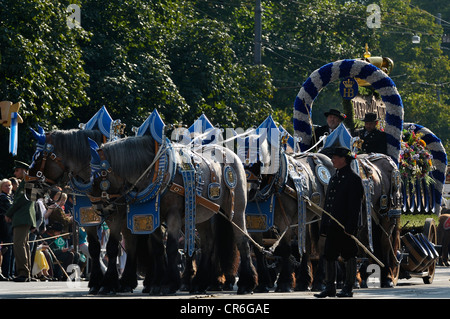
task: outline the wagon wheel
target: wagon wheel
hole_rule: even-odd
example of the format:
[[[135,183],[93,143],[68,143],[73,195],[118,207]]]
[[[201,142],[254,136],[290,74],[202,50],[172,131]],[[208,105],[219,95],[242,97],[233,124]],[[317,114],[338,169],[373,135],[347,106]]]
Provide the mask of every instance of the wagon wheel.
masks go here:
[[[400,231],[399,227],[400,223],[399,217],[391,237],[392,245],[392,254],[396,254],[390,257],[394,260],[391,273],[393,286],[396,286],[398,282],[401,268],[401,265],[400,260],[398,263],[396,262],[399,257],[401,248],[401,242]]]
[[[434,246],[437,242],[437,231],[435,222],[433,218],[427,218],[424,224],[423,234]],[[433,281],[435,273],[436,261],[435,261],[429,266],[428,270],[428,274],[426,277],[422,277],[425,284],[431,284]]]

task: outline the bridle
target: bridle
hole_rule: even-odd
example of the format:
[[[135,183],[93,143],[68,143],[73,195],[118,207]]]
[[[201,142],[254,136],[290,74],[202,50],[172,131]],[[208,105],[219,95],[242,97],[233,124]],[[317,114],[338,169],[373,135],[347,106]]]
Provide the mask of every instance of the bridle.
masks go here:
[[[48,161],[53,161],[61,168],[63,172],[66,172],[66,167],[63,165],[62,158],[54,153],[54,148],[52,138],[50,134],[46,134],[45,144],[41,144],[37,143],[37,148],[35,153],[33,156],[33,161],[31,165],[30,164],[30,169],[36,165],[36,161],[42,153],[42,158],[38,169],[35,176],[31,176],[27,173],[25,174],[24,179],[27,183],[36,183],[36,182],[52,186],[53,185],[57,184],[57,181],[49,178],[44,175],[45,168]]]

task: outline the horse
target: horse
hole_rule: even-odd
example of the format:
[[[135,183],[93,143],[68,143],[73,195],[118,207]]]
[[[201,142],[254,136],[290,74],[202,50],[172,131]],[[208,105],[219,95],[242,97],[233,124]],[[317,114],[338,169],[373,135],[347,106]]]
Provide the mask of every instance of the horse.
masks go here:
[[[25,177],[27,195],[34,200],[39,197],[43,197],[51,186],[56,185],[63,187],[68,185],[79,194],[88,195],[92,188],[92,176],[90,164],[91,154],[89,138],[99,144],[103,143],[103,136],[99,130],[80,130],[76,129],[66,130],[57,130],[46,133],[40,126],[38,132],[32,130],[33,135],[37,141],[37,150],[33,156],[33,161],[29,171]],[[137,280],[125,281],[133,277],[133,269],[126,266],[119,285],[118,274],[116,264],[116,258],[118,254],[118,246],[121,239],[121,232],[126,211],[122,206],[116,214],[105,216],[105,221],[110,230],[110,234],[106,249],[108,260],[107,270],[104,275],[100,266],[101,245],[97,233],[97,226],[88,226],[86,229],[90,255],[92,259],[92,263],[89,284],[89,294],[110,294],[121,286],[127,292],[137,287]],[[130,271],[132,275],[127,275]]]
[[[251,222],[254,218],[257,222],[263,215],[262,210],[271,208],[264,203],[270,203],[273,208],[273,217],[266,215],[266,219],[274,220],[271,225],[263,224],[262,228],[251,233],[256,242],[262,243],[264,238],[272,237],[274,229],[277,240],[270,249],[276,257],[280,258],[280,272],[276,284],[276,292],[292,292],[294,269],[297,274],[295,290],[306,290],[312,283],[311,274],[308,270],[311,256],[318,256],[318,227],[322,212],[304,202],[303,196],[307,197],[320,206],[324,204],[326,189],[329,177],[335,170],[328,156],[318,153],[289,154],[281,150],[283,146],[273,147],[265,141],[265,137],[257,136],[259,140],[258,150],[253,162],[249,159],[251,151],[246,150],[246,156],[239,152],[247,173],[247,181],[249,185],[249,206],[257,207],[253,213],[248,212],[247,219],[250,225],[259,223]],[[268,292],[273,285],[272,280],[265,256],[255,249],[259,282],[257,292]],[[292,241],[296,241],[298,245],[292,250]],[[255,137],[249,136],[245,139],[250,140]],[[278,163],[270,168],[271,164]]]
[[[372,250],[374,254],[384,265],[381,269],[381,287],[391,287],[395,286],[398,280],[400,271],[400,262],[399,258],[401,249],[400,236],[401,194],[401,182],[399,170],[391,157],[383,154],[372,153],[370,154],[358,154],[352,163],[352,167],[354,171],[360,174],[365,191],[365,195],[363,200],[362,221],[362,225],[359,229],[359,233],[357,237],[367,246]],[[363,281],[367,278],[367,274],[362,266],[361,276]],[[360,256],[364,256],[362,251]]]
[[[98,151],[97,162],[106,161],[111,169],[95,178],[93,194],[104,194],[99,208],[106,212],[118,205],[117,198],[125,198],[131,194],[142,194],[150,186],[158,201],[158,215],[152,217],[165,222],[167,235],[166,242],[166,262],[161,264],[166,274],[160,278],[163,294],[173,294],[180,286],[180,275],[177,266],[179,234],[185,224],[185,249],[189,256],[193,255],[194,236],[195,226],[200,237],[201,247],[201,257],[195,285],[204,287],[196,289],[205,289],[211,277],[210,271],[218,268],[212,266],[210,257],[219,244],[226,251],[216,252],[224,272],[231,268],[230,263],[236,245],[239,252],[240,266],[237,294],[251,293],[255,287],[257,279],[256,272],[251,260],[244,215],[247,199],[245,174],[244,169],[236,154],[227,148],[215,145],[206,145],[193,148],[179,143],[173,143],[167,139],[160,145],[151,134],[125,138],[104,144]],[[133,199],[140,195],[132,195],[130,199],[130,212],[133,206]],[[163,259],[163,252],[159,251],[157,259]],[[158,165],[162,162],[167,163],[168,169]],[[161,227],[157,224],[150,231]],[[102,183],[106,183],[109,188],[102,187]]]

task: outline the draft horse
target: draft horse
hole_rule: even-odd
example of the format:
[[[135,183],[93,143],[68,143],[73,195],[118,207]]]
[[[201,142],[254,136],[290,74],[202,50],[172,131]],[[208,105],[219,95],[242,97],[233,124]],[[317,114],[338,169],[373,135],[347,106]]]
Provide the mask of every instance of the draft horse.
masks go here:
[[[51,186],[56,185],[63,187],[69,185],[76,194],[88,196],[92,190],[93,181],[90,164],[91,154],[89,139],[101,144],[103,140],[103,136],[99,130],[57,130],[46,133],[40,126],[38,132],[32,130],[33,135],[37,141],[37,149],[34,155],[31,167],[26,178],[26,191],[28,198],[35,200],[44,196]],[[90,294],[105,294],[113,292],[121,286],[126,290],[134,289],[137,285],[137,280],[130,282],[125,282],[125,278],[130,278],[134,276],[126,274],[130,271],[136,276],[134,268],[126,267],[120,285],[116,262],[116,258],[119,252],[118,247],[121,237],[121,231],[124,223],[126,211],[124,206],[119,208],[116,214],[102,215],[110,230],[110,234],[106,249],[108,260],[107,271],[103,274],[100,264],[101,245],[97,233],[97,226],[86,227],[90,255],[92,259],[92,263],[89,284]]]
[[[256,271],[251,261],[245,221],[245,210],[247,199],[245,171],[237,155],[227,148],[215,145],[206,145],[193,148],[179,143],[173,143],[166,139],[161,145],[150,135],[125,138],[104,144],[93,157],[99,162],[108,163],[109,171],[95,178],[93,196],[98,196],[103,193],[103,199],[99,205],[103,211],[111,210],[118,205],[115,198],[129,197],[130,211],[135,197],[148,197],[150,190],[158,197],[158,214],[152,216],[167,226],[166,250],[166,261],[161,264],[165,273],[160,284],[165,293],[175,293],[180,286],[180,275],[177,266],[178,242],[180,231],[184,230],[186,244],[185,248],[191,256],[192,252],[193,231],[197,227],[201,245],[201,260],[195,281],[196,289],[204,290],[209,284],[213,275],[209,271],[218,268],[211,265],[211,253],[220,246],[223,250],[214,254],[220,258],[223,271],[231,269],[230,263],[232,259],[232,254],[236,245],[240,255],[240,266],[238,286],[238,294],[252,293],[257,281]],[[153,251],[156,260],[164,260],[164,251]],[[162,161],[168,166],[160,165]],[[155,230],[161,224],[156,224]]]
[[[257,163],[245,164],[249,186],[249,207],[253,202],[259,213],[246,215],[251,224],[252,217],[261,218],[265,204],[270,200],[274,208],[273,217],[273,225],[265,225],[265,227],[270,226],[270,231],[263,232],[252,232],[252,236],[257,242],[262,243],[264,238],[270,238],[270,232],[276,229],[276,242],[270,249],[276,257],[280,258],[280,271],[276,285],[276,292],[290,292],[293,287],[293,274],[295,269],[298,274],[296,281],[295,290],[304,290],[312,284],[310,262],[310,256],[319,256],[317,244],[319,234],[318,229],[322,212],[307,204],[302,197],[305,196],[321,207],[323,207],[328,180],[334,169],[329,157],[323,154],[306,153],[294,156],[283,151],[277,153],[281,148],[275,148],[275,152],[271,152],[268,143],[261,142],[258,149],[259,153]],[[259,282],[257,292],[267,292],[272,286],[272,279],[267,264],[266,256],[255,250]],[[279,163],[268,170],[263,168],[270,166],[270,161]],[[278,154],[280,160],[274,160],[274,154]],[[292,245],[293,241],[298,245]],[[269,215],[268,219],[272,219]]]

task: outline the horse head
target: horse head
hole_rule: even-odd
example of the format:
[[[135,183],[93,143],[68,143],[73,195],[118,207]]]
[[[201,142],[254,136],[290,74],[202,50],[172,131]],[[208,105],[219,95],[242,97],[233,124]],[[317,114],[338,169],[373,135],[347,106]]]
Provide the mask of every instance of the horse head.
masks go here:
[[[54,151],[54,146],[49,141],[51,138],[49,133],[45,133],[45,131],[42,127],[38,125],[38,132],[31,128],[30,129],[32,135],[36,141],[36,150],[33,156],[29,171],[25,174],[25,178],[26,183],[25,188],[25,194],[27,198],[33,201],[43,197],[48,190],[54,185],[58,183],[56,182],[64,170],[62,169],[60,164],[56,164],[58,158],[53,151]]]

